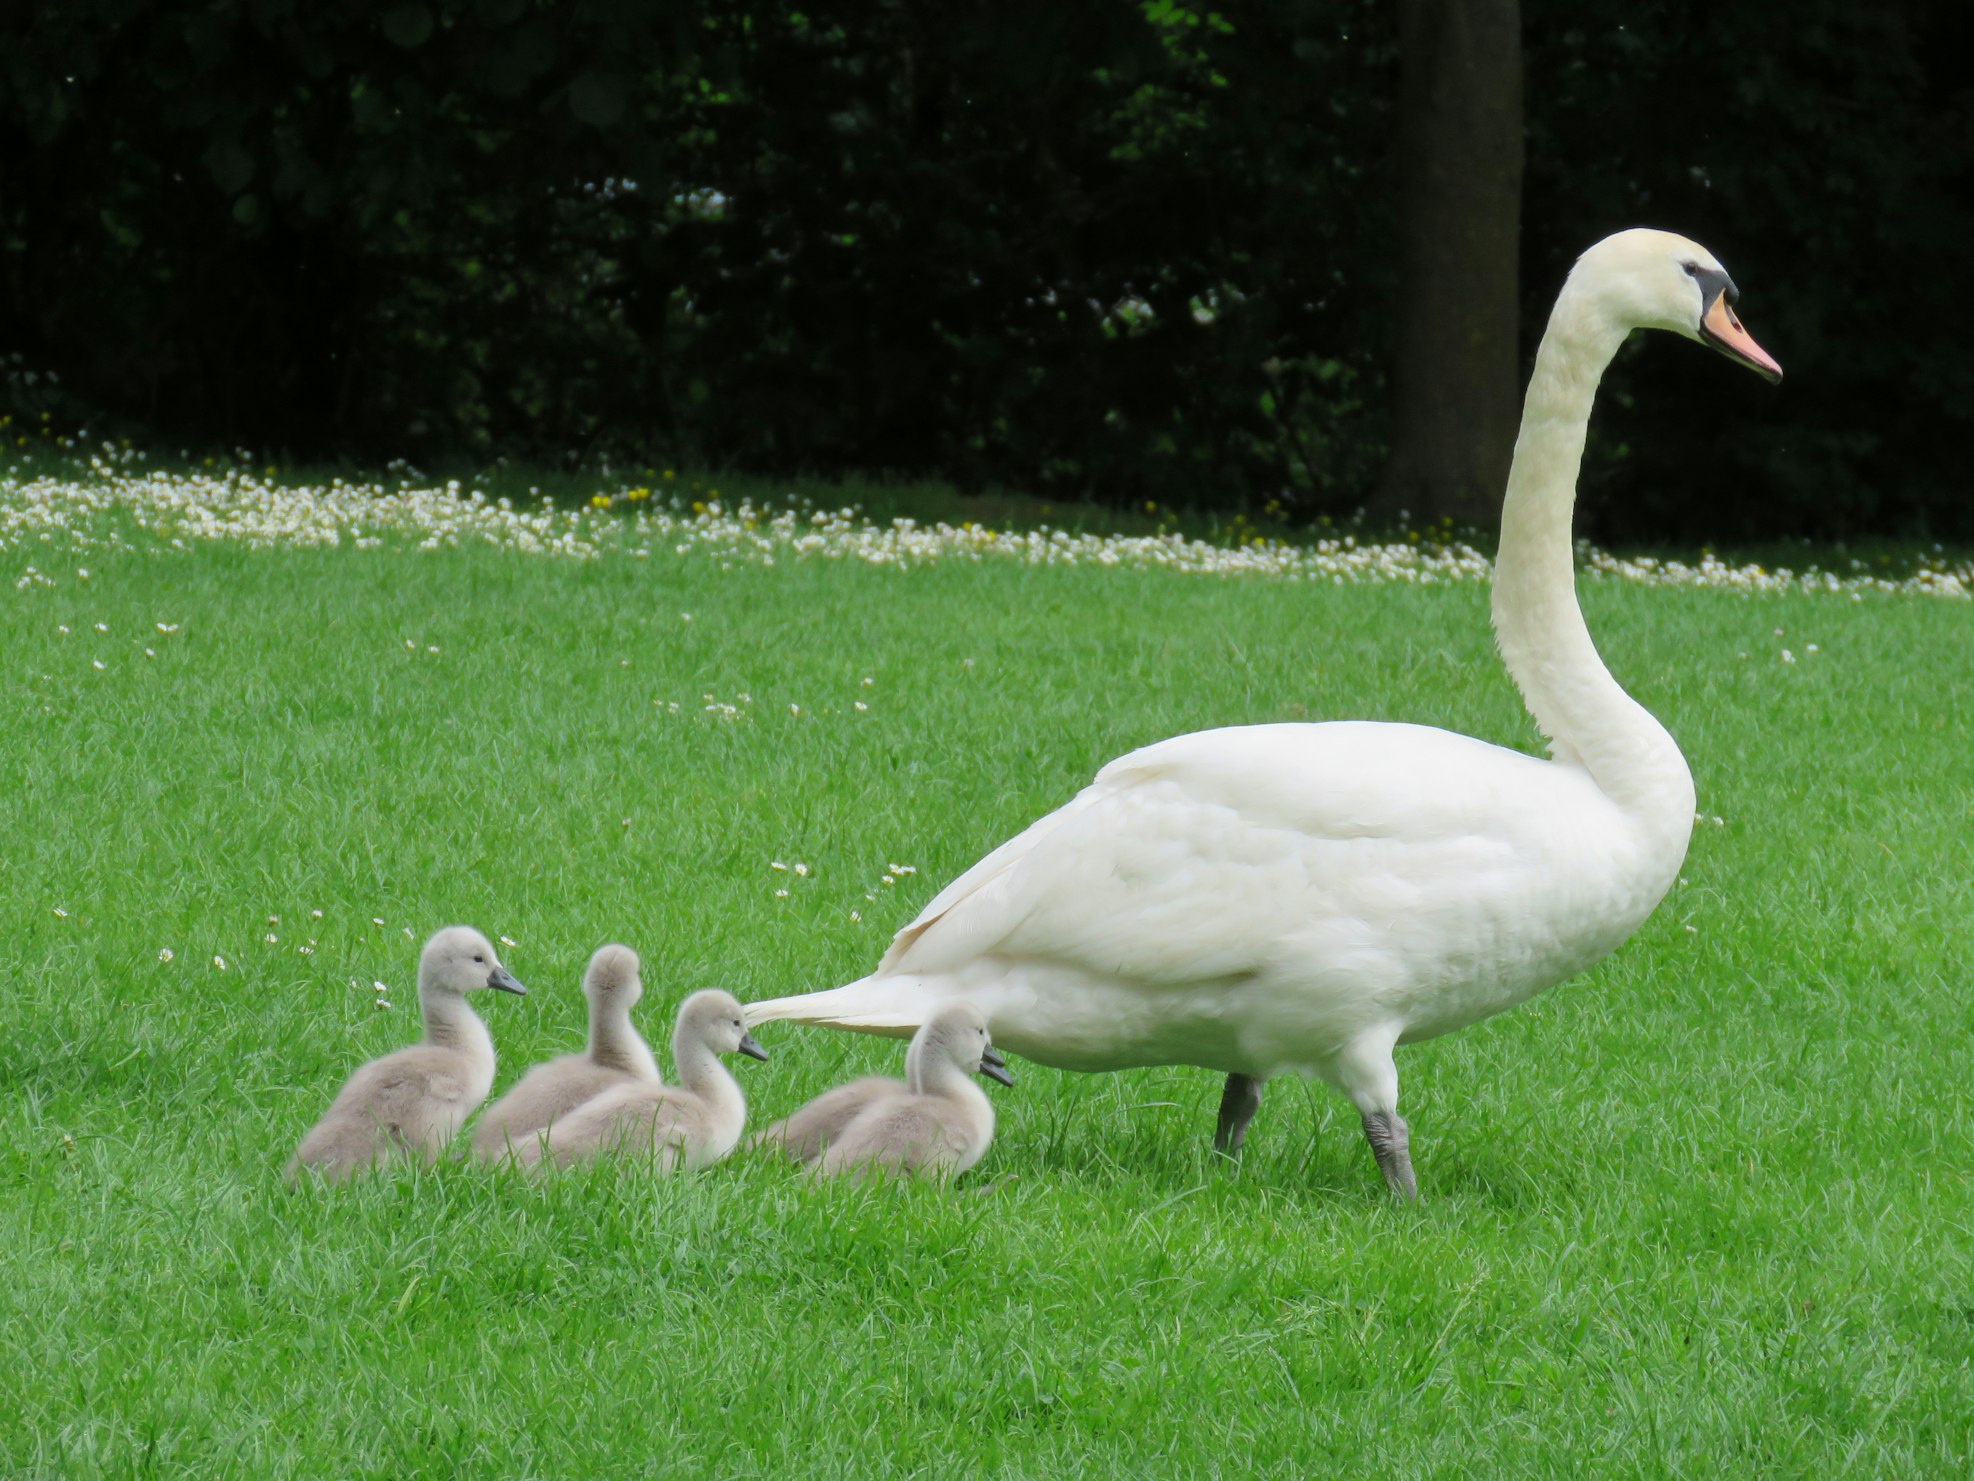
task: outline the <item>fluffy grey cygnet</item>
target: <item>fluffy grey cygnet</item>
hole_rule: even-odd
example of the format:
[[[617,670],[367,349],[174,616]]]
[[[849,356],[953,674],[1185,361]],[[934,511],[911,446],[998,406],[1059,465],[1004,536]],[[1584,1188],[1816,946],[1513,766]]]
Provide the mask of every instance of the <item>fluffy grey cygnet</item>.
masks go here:
[[[875,1104],[910,1092],[906,1081],[882,1076],[866,1076],[831,1089],[810,1101],[789,1116],[767,1127],[750,1145],[777,1147],[792,1161],[804,1165],[816,1160],[858,1116]],[[1005,1071],[1005,1062],[990,1045],[983,1059],[983,1066]]]
[[[739,1052],[764,1061],[768,1054],[747,1032],[740,1003],[729,993],[711,988],[689,996],[681,1006],[672,1050],[679,1086],[627,1082],[608,1089],[515,1150],[516,1159],[528,1167],[548,1161],[565,1166],[602,1155],[624,1155],[652,1163],[661,1172],[706,1166],[727,1156],[737,1144],[745,1124],[746,1104],[737,1082],[719,1056]]]
[[[589,1039],[585,1052],[558,1057],[535,1066],[484,1114],[473,1135],[474,1154],[492,1162],[506,1157],[511,1147],[536,1138],[549,1126],[604,1091],[626,1083],[662,1084],[662,1078],[650,1050],[631,1022],[631,1011],[642,996],[639,956],[630,947],[612,943],[595,951],[582,980],[589,1012]]]
[[[419,962],[418,989],[424,1027],[424,1042],[385,1055],[362,1066],[346,1082],[326,1114],[303,1139],[286,1172],[291,1184],[305,1168],[330,1181],[342,1181],[379,1161],[404,1157],[433,1163],[490,1090],[496,1067],[495,1050],[485,1025],[465,1001],[466,994],[488,988],[525,996],[526,989],[505,969],[488,939],[471,927],[453,926],[440,931],[427,942]]]
[[[955,1176],[976,1164],[991,1144],[995,1122],[993,1107],[971,1076],[982,1074],[1010,1086],[1013,1080],[993,1050],[985,1018],[971,1003],[957,1002],[940,1009],[916,1032],[907,1055],[907,1092],[882,1098],[866,1106],[810,1166],[821,1175],[865,1174],[873,1170],[936,1177]]]

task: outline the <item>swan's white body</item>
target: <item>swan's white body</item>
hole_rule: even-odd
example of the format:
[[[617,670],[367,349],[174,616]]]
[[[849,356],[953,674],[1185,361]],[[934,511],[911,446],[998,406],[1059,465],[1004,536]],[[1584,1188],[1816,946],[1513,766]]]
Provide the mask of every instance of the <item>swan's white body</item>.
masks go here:
[[[750,1020],[786,1019],[872,1032],[907,1035],[940,1004],[964,997],[984,1011],[996,1044],[1046,1064],[1082,1071],[1186,1063],[1263,1081],[1281,1072],[1321,1076],[1357,1103],[1395,1189],[1410,1192],[1392,1047],[1451,1031],[1511,1007],[1599,961],[1641,925],[1676,878],[1689,839],[1695,801],[1691,775],[1668,732],[1621,690],[1600,661],[1576,605],[1571,529],[1575,481],[1594,393],[1603,370],[1633,326],[1667,327],[1698,338],[1710,279],[1728,280],[1705,250],[1666,233],[1624,232],[1587,252],[1560,297],[1537,357],[1507,492],[1492,599],[1504,661],[1553,746],[1547,760],[1432,727],[1368,722],[1257,725],[1185,734],[1112,761],[1081,794],[992,853],[942,891],[895,940],[873,974],[839,989],[752,1005]],[[1396,1137],[1399,1177],[1379,1136]],[[1733,346],[1760,369],[1774,364]]]
[[[1045,1064],[1084,1071],[1176,1062],[1267,1078],[1284,1071],[1325,1075],[1348,1045],[1369,1033],[1396,1042],[1439,1035],[1505,1009],[1602,958],[1648,915],[1676,873],[1694,810],[1684,769],[1668,779],[1667,809],[1683,810],[1677,827],[1636,828],[1583,771],[1428,727],[1346,722],[1239,727],[1180,736],[1113,761],[1087,789],[954,881],[897,939],[873,975],[827,996],[776,1006],[779,1016],[892,1033],[911,1032],[933,1004],[960,997],[980,1005],[1000,1046]]]

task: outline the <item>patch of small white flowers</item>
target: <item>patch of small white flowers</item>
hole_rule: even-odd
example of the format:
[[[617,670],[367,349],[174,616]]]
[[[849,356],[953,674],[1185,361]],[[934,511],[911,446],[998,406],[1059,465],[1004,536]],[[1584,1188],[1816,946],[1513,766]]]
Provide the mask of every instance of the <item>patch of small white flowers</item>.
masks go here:
[[[811,879],[814,873],[811,866],[806,863],[798,861],[791,864],[778,859],[770,861],[769,870],[778,875],[786,875],[798,880]],[[790,898],[790,890],[783,885],[775,889],[773,893],[775,898],[780,899]]]
[[[359,484],[333,478],[327,485],[284,486],[243,467],[193,475],[145,471],[115,457],[96,456],[73,476],[0,474],[0,554],[47,550],[14,578],[22,591],[59,585],[57,554],[103,548],[186,549],[195,544],[375,549],[388,545],[428,550],[478,544],[582,561],[610,556],[712,560],[722,569],[792,560],[837,560],[906,569],[956,561],[1133,569],[1341,584],[1428,584],[1485,581],[1491,567],[1482,552],[1463,543],[1367,543],[1346,535],[1301,543],[1249,533],[1233,544],[1192,539],[1180,534],[1094,535],[1049,528],[998,530],[968,522],[871,521],[854,510],[772,510],[746,502],[657,500],[642,486],[597,494],[579,508],[493,497],[455,481],[426,486]],[[1582,543],[1578,554],[1588,577],[1651,586],[1765,592],[1893,593],[1964,597],[1974,594],[1974,565],[1934,563],[1905,578],[1728,564],[1709,554],[1695,563],[1615,556]]]

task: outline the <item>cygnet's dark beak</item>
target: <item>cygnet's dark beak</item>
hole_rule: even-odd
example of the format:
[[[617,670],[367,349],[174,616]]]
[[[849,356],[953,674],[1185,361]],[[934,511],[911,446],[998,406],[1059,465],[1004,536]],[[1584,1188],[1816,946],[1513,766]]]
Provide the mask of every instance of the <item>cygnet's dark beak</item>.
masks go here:
[[[998,1067],[1005,1068],[1006,1062],[1001,1053],[990,1044],[983,1052],[983,1062]]]
[[[760,1061],[766,1061],[769,1057],[768,1052],[752,1037],[751,1033],[744,1033],[737,1047],[739,1052]]]
[[[496,966],[490,974],[486,984],[488,988],[522,996],[527,995],[527,989],[510,973],[504,967]]]
[[[983,1054],[978,1074],[1011,1088],[1015,1082],[998,1052],[989,1047]]]

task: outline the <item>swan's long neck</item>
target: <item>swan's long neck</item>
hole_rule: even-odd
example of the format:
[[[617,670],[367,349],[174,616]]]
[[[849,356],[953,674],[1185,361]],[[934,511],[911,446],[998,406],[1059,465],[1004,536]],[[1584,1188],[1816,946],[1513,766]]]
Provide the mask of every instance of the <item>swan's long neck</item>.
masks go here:
[[[615,1069],[623,1070],[641,1079],[656,1083],[661,1078],[652,1052],[630,1022],[630,1005],[615,994],[593,1001],[590,1014],[587,1056],[593,1063]]]
[[[1600,789],[1628,813],[1675,827],[1682,841],[1691,828],[1693,797],[1690,773],[1675,743],[1660,724],[1622,690],[1600,659],[1578,606],[1574,572],[1572,521],[1578,472],[1594,397],[1602,375],[1627,331],[1598,313],[1587,292],[1573,282],[1560,295],[1538,352],[1508,482],[1492,594],[1492,614],[1502,658],[1559,762],[1583,766]]]

